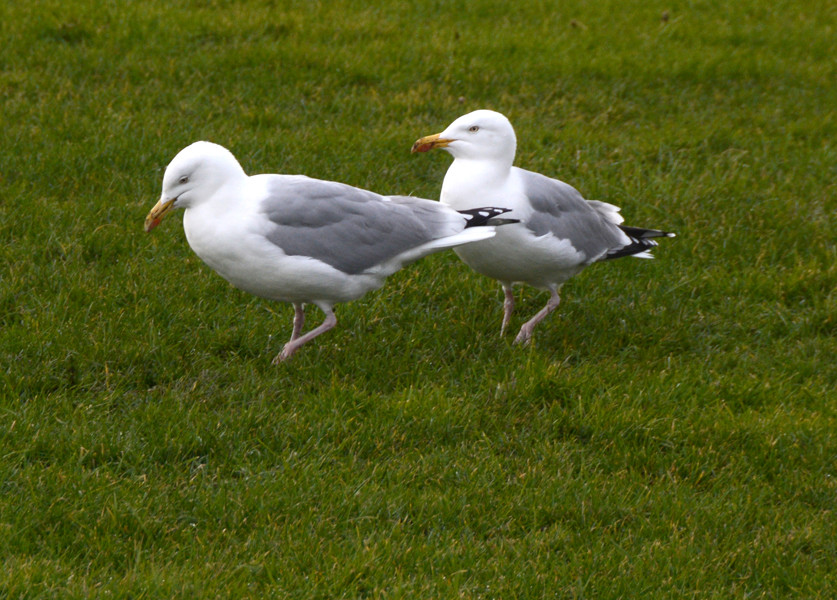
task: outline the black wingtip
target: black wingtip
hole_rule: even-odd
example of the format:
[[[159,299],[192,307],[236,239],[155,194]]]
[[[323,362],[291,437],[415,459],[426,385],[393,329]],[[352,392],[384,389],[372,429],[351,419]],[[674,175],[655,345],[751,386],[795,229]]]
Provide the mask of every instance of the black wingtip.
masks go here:
[[[617,226],[631,238],[638,239],[648,239],[662,237],[668,237],[672,238],[677,236],[672,232],[668,232],[660,230],[643,228],[621,225]]]
[[[607,260],[630,256],[639,255],[648,252],[659,244],[652,240],[632,238],[631,239],[632,243],[615,250],[608,252],[603,258]],[[642,257],[649,258],[653,258],[651,254],[647,254]]]
[[[647,258],[653,258],[649,253],[644,255],[659,244],[652,238],[669,237],[667,238],[676,237],[675,233],[658,230],[619,225],[618,227],[630,238],[631,243],[623,247],[610,252],[603,258],[612,259],[635,255],[642,255]]]
[[[465,217],[466,221],[465,228],[481,226],[500,225],[519,222],[517,219],[497,219],[498,216],[511,211],[513,209],[492,207],[481,207],[479,208],[457,211]]]

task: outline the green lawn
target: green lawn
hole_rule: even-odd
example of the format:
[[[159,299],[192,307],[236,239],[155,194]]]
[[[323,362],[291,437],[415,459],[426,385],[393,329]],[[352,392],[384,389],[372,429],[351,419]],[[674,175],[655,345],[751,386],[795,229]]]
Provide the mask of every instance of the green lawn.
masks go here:
[[[488,1],[294,2],[33,0],[0,5],[0,191],[0,598],[674,598],[834,598],[837,594],[837,88],[837,9],[833,2]],[[499,285],[468,270],[451,252],[431,256],[393,276],[385,287],[337,310],[338,326],[278,368],[269,363],[290,334],[292,310],[234,290],[190,252],[177,215],[146,236],[142,220],[159,196],[163,169],[181,147],[202,138],[229,146],[248,172],[303,173],[388,193],[437,197],[450,156],[409,154],[412,141],[479,107],[507,113],[519,134],[517,165],[563,179],[591,197],[621,205],[628,224],[674,230],[651,261],[625,259],[594,266],[564,287],[560,310],[537,329],[532,347],[520,348],[498,335],[503,303]],[[545,303],[545,294],[525,288],[512,331]]]

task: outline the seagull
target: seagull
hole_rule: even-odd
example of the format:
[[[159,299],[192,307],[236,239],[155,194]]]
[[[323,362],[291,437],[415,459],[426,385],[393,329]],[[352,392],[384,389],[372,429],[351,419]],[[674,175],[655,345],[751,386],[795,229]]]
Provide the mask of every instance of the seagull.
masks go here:
[[[462,261],[478,272],[501,282],[505,298],[501,335],[506,331],[514,309],[513,283],[524,283],[550,292],[550,297],[544,308],[522,326],[514,342],[520,344],[529,344],[535,327],[559,306],[559,290],[566,281],[592,263],[625,256],[652,258],[649,250],[658,244],[653,238],[674,237],[674,233],[652,229],[624,226],[618,207],[602,201],[585,200],[577,190],[565,182],[513,166],[516,150],[516,137],[512,125],[504,115],[490,110],[478,110],[458,118],[441,133],[420,138],[413,145],[412,152],[426,152],[435,148],[444,149],[454,157],[442,184],[440,202],[457,210],[465,210],[482,203],[512,208],[506,216],[520,222],[500,228],[494,238],[454,249]]]
[[[291,338],[272,362],[277,364],[290,358],[301,346],[334,327],[337,322],[333,309],[336,303],[351,301],[382,285],[385,278],[411,262],[436,251],[493,237],[496,226],[507,222],[497,217],[509,209],[479,207],[458,211],[434,201],[406,196],[384,196],[345,184],[297,175],[264,174],[248,176],[229,149],[201,140],[179,151],[164,172],[161,198],[145,218],[145,232],[150,232],[175,208],[184,208],[183,226],[189,246],[210,267],[237,288],[262,298],[293,304],[295,313]],[[315,304],[326,315],[323,323],[302,335],[305,303]]]

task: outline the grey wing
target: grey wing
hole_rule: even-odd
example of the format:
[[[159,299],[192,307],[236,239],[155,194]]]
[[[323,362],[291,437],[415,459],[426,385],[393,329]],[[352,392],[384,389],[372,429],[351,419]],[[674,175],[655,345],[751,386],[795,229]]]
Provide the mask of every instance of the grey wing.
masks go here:
[[[375,193],[339,183],[314,179],[302,176],[274,176],[268,184],[268,197],[263,201],[262,208],[270,223],[266,237],[288,255],[312,257],[348,274],[358,274],[438,237],[456,232],[444,224],[452,219],[450,215],[440,218],[441,211],[433,209],[431,201],[413,202],[420,199],[404,197],[386,198]]]
[[[537,236],[551,234],[557,238],[569,240],[575,249],[584,253],[588,261],[594,261],[604,257],[608,251],[623,247],[629,240],[613,221],[613,217],[597,206],[585,200],[577,190],[568,184],[539,174],[521,169],[520,174],[524,183],[524,191],[533,209],[533,213],[525,224]]]
[[[399,210],[406,210],[425,225],[432,234],[432,239],[453,235],[462,231],[468,220],[456,211],[447,206],[435,201],[411,196],[402,196],[387,196],[386,200],[400,206]]]

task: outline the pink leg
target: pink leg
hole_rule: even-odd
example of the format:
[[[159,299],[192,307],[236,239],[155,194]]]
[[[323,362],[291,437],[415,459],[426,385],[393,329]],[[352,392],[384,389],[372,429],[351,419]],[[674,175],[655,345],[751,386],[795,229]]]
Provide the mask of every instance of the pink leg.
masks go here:
[[[281,352],[271,361],[276,365],[290,358],[298,348],[323,333],[327,332],[337,324],[337,320],[331,307],[321,308],[324,312],[326,317],[323,323],[306,334],[301,336],[286,343]]]
[[[304,305],[300,303],[294,303],[293,305],[295,310],[292,335],[290,341],[296,340],[299,336],[302,330],[305,320]]]
[[[545,307],[532,318],[523,325],[514,341],[515,344],[528,344],[531,339],[534,328],[539,323],[557,308],[560,302],[560,298],[558,294],[557,290],[550,290],[551,295]]]
[[[501,336],[502,336],[511,319],[512,314],[514,310],[514,306],[515,302],[513,293],[513,289],[511,284],[502,283],[502,288],[505,296],[504,305],[504,312],[501,327]]]

